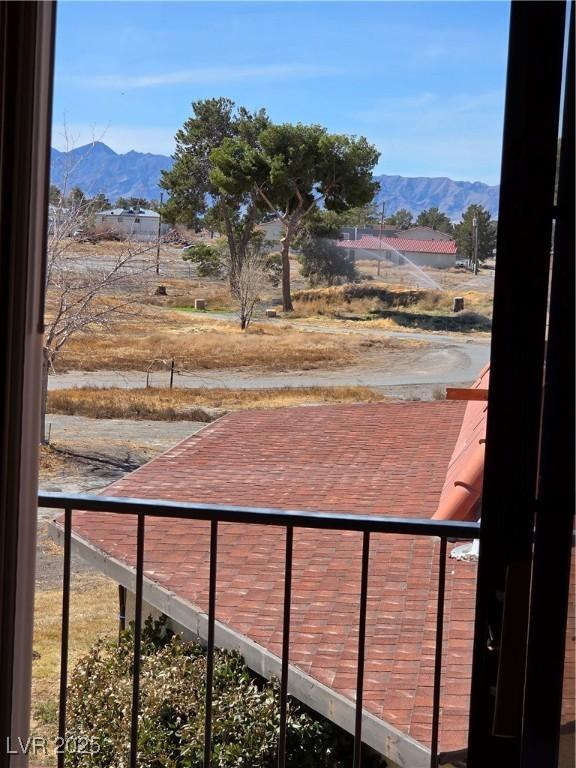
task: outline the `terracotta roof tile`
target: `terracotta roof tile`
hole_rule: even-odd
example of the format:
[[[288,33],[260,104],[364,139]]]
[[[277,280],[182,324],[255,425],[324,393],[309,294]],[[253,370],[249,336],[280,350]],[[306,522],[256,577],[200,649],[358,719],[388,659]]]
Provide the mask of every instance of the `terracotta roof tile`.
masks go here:
[[[379,237],[366,235],[356,240],[340,240],[336,241],[337,246],[349,249],[374,250],[396,250],[400,252],[417,253],[431,253],[457,255],[457,246],[454,240],[434,240],[412,239],[399,237],[395,238],[389,238],[383,237],[381,241]]]

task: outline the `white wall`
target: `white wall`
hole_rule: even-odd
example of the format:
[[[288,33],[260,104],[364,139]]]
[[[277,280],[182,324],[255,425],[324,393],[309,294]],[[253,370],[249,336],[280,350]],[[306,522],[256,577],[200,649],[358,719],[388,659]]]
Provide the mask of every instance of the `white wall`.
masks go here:
[[[149,216],[115,215],[95,214],[95,223],[97,227],[104,227],[109,230],[121,233],[135,240],[153,240],[157,237],[158,229],[158,218]],[[169,225],[165,224],[161,224],[161,234],[165,234],[169,229]]]
[[[456,255],[454,254],[411,252],[402,252],[410,261],[419,266],[432,266],[438,268],[447,268],[454,267],[456,262]]]

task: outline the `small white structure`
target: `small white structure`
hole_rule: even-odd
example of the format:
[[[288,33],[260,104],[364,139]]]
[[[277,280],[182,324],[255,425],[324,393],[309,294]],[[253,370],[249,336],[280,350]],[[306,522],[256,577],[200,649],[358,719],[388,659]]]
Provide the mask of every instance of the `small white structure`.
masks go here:
[[[135,208],[116,208],[111,210],[101,211],[95,214],[95,226],[122,234],[131,239],[144,241],[157,239],[160,226],[160,235],[165,234],[169,229],[169,225],[160,223],[160,213],[149,209]]]

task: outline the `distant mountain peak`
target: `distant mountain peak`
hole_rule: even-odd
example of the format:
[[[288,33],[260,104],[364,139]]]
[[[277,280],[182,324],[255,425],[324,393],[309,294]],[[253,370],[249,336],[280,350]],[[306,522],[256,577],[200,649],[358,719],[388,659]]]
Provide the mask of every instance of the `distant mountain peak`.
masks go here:
[[[103,142],[99,141],[94,141],[71,149],[67,153],[62,151],[62,154],[68,154],[72,156],[79,156],[87,155],[91,153],[101,156],[110,156],[114,157],[118,156],[115,151]]]
[[[126,153],[117,153],[103,142],[98,141],[75,148],[67,153],[53,150],[51,160],[51,182],[57,186],[61,186],[65,180],[68,187],[79,186],[86,194],[92,196],[102,192],[112,203],[120,197],[137,197],[155,201],[160,198],[159,182],[162,171],[171,167],[172,159],[165,156],[139,152],[132,150]]]
[[[106,152],[114,155],[118,155],[113,149],[103,142],[98,140],[84,146],[87,148],[91,147],[98,150],[102,150]]]

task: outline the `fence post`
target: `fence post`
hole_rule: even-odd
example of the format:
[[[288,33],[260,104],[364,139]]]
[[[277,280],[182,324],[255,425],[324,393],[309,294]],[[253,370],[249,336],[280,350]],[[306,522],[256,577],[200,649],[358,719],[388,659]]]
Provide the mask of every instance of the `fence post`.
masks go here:
[[[171,391],[173,389],[174,371],[175,365],[175,361],[173,357],[171,362],[170,377],[170,387]]]

